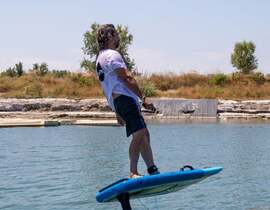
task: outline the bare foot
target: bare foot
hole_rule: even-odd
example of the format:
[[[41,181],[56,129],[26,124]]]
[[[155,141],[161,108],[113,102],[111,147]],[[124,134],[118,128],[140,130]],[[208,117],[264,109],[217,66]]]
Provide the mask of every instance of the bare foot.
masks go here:
[[[129,178],[133,178],[132,179],[143,177],[141,176],[143,175],[137,174],[130,173]]]

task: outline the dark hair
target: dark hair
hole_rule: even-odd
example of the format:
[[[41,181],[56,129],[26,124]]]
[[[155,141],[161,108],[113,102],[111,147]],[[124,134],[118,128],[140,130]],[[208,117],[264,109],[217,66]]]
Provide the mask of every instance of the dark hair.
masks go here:
[[[117,32],[113,24],[105,24],[100,26],[97,32],[97,41],[99,46],[99,50],[102,50],[107,48],[107,43],[110,37],[114,36],[115,32],[116,34]]]

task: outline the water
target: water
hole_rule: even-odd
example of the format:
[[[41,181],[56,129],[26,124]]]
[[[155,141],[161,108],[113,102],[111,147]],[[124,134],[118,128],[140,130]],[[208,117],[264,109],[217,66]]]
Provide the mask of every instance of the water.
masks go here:
[[[95,209],[99,210],[120,209],[119,203],[100,204],[95,201],[95,194],[98,189],[128,174],[128,162],[127,155],[129,140],[125,138],[124,128],[114,127],[86,127],[62,126],[60,127],[32,128],[12,128],[0,129],[0,209],[13,210],[50,210],[55,209],[59,210],[76,209],[84,210]],[[157,197],[131,201],[133,209],[167,209],[171,210],[186,209],[270,209],[270,135],[269,124],[251,124],[195,123],[183,124],[155,124],[149,125],[152,139],[151,141],[158,165],[161,171],[174,170],[186,164],[190,164],[196,167],[217,166],[224,166],[224,171],[218,175],[178,192]],[[139,167],[141,172],[145,174],[145,167],[141,160]]]

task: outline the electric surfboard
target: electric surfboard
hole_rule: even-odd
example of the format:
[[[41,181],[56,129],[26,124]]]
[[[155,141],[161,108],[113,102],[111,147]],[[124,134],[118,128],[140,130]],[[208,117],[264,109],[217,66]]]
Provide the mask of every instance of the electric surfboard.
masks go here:
[[[194,169],[188,165],[189,170],[180,170],[171,172],[159,173],[161,174],[143,176],[138,178],[131,179],[129,178],[121,179],[105,187],[96,193],[96,200],[99,202],[110,202],[117,201],[117,197],[122,194],[128,194],[130,199],[131,199],[161,195],[181,190],[191,185],[199,182],[209,177],[218,173],[222,170],[222,167],[215,167],[199,169]]]

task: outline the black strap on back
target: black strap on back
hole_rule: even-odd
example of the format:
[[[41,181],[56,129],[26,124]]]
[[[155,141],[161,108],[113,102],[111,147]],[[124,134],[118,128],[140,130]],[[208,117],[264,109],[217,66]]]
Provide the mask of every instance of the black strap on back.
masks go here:
[[[130,207],[129,193],[122,193],[118,195],[117,198],[117,199],[121,204],[123,210],[132,210],[131,205]]]

